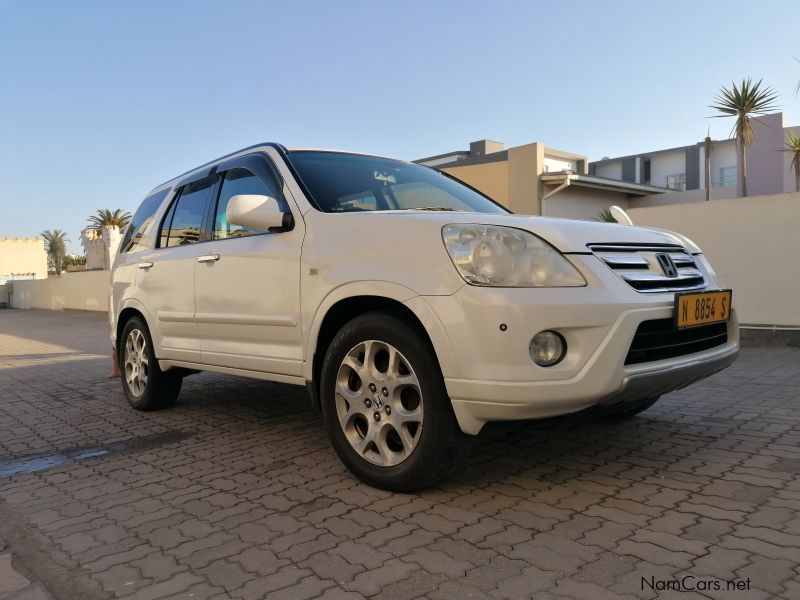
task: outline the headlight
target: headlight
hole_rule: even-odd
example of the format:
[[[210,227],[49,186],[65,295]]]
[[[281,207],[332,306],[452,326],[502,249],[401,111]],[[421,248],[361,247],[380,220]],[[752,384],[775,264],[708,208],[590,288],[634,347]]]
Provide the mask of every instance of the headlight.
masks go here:
[[[452,224],[445,226],[442,231],[444,244],[456,268],[467,283],[483,286],[514,287],[577,287],[586,285],[586,281],[573,265],[556,250],[539,237],[529,232],[511,227],[490,225]]]

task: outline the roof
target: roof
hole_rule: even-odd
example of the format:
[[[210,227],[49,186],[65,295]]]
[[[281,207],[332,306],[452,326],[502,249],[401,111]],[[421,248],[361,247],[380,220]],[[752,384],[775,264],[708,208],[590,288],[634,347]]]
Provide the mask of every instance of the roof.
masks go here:
[[[445,158],[449,156],[462,156],[465,158],[455,158],[450,162],[436,164],[435,168],[447,168],[474,165],[481,164],[504,161],[508,160],[508,149],[495,152],[474,156],[471,155],[467,152],[453,152],[441,155],[437,158]],[[412,162],[419,164],[434,160],[438,157],[430,157],[416,160]]]
[[[148,196],[183,180],[187,177],[229,159],[235,158],[245,154],[250,151],[259,149],[270,148],[274,149],[285,158],[286,153],[306,151],[325,152],[370,156],[405,162],[400,159],[395,159],[378,155],[341,150],[314,148],[295,147],[288,149],[281,144],[273,142],[266,142],[259,144],[255,144],[232,152],[205,163],[182,173],[158,185],[149,192]]]
[[[567,170],[555,173],[545,173],[540,176],[543,183],[558,186],[565,186],[574,185],[616,192],[620,192],[638,196],[643,196],[674,191],[665,188],[585,174],[578,174]],[[556,190],[552,190],[545,196],[554,195]]]

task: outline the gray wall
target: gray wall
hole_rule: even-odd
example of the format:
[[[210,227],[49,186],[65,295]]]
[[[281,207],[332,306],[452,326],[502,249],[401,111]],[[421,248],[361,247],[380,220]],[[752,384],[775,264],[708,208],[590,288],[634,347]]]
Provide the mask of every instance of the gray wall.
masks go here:
[[[637,157],[630,157],[632,158],[627,158],[622,161],[622,180],[629,182],[636,183],[636,163]]]
[[[700,189],[700,150],[698,146],[692,146],[685,149],[686,177],[686,190],[693,190]]]
[[[783,193],[784,189],[784,162],[781,150],[784,146],[783,113],[777,113],[752,119],[753,131],[756,142],[747,150],[747,162],[748,196]]]

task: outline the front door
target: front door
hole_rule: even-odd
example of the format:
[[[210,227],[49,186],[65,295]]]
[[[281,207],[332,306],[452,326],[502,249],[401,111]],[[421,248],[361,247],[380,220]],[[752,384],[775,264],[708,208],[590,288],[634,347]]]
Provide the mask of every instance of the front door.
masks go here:
[[[302,358],[300,316],[300,256],[304,230],[302,218],[296,208],[290,205],[281,180],[264,155],[251,155],[220,166],[220,182],[209,223],[211,240],[204,243],[195,263],[196,319],[202,347],[202,362],[206,364],[274,374],[300,377],[302,373]],[[233,225],[227,222],[226,210],[229,199],[237,194],[255,194],[273,196],[286,211],[294,209],[295,225],[291,231],[271,232]]]

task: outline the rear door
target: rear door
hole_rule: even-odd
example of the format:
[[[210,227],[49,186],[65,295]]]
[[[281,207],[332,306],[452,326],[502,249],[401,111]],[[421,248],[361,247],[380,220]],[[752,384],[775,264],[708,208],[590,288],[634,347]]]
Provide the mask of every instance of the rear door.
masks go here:
[[[159,358],[200,362],[201,351],[195,316],[195,265],[198,251],[204,244],[198,243],[204,240],[203,223],[211,193],[216,181],[212,176],[185,184],[181,187],[162,220],[155,249],[141,255],[137,282],[150,311],[157,319],[156,344],[160,347]]]
[[[259,153],[235,159],[218,167],[219,180],[209,219],[210,240],[202,244],[202,251],[197,258],[195,277],[198,331],[202,341],[202,361],[207,364],[295,377],[302,376],[302,361],[300,315],[300,256],[304,230],[303,220],[271,162],[265,155]],[[284,210],[293,212],[295,226],[290,232],[271,232],[232,225],[226,220],[226,208],[231,197],[238,194],[259,194],[274,197]]]

